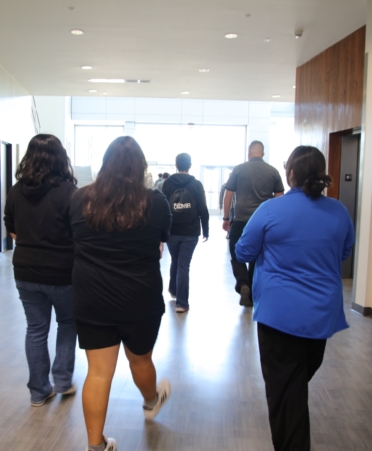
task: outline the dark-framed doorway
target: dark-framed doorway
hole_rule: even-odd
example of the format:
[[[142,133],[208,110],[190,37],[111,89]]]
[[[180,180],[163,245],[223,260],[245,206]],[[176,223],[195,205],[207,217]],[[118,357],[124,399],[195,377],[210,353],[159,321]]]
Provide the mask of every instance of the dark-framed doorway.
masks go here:
[[[1,210],[0,244],[0,251],[2,252],[13,249],[13,240],[11,236],[7,234],[3,221],[4,211],[5,206],[6,198],[12,185],[12,144],[4,141],[0,141],[0,188]]]
[[[360,127],[345,130],[329,134],[328,172],[333,178],[333,186],[327,190],[327,195],[337,199],[344,204],[348,210],[354,226],[355,231],[357,227],[357,218],[358,196],[360,153],[361,131]],[[353,248],[352,255],[342,263],[342,278],[353,278],[354,274],[354,267],[355,253]]]

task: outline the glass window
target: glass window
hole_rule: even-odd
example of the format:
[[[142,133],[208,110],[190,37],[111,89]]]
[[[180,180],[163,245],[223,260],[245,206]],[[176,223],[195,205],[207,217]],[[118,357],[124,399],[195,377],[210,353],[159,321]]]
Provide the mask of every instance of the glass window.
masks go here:
[[[116,138],[124,134],[124,126],[97,126],[93,125],[91,126],[75,125],[75,157],[74,166],[91,166],[93,174],[96,175],[102,164],[102,158],[109,144]]]

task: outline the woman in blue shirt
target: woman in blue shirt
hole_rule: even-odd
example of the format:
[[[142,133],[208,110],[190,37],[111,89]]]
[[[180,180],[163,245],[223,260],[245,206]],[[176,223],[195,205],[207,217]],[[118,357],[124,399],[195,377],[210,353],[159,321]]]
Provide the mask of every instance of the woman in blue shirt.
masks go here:
[[[341,262],[351,254],[354,239],[353,226],[348,211],[339,201],[323,196],[322,191],[331,185],[331,177],[325,173],[325,158],[318,149],[308,146],[299,146],[291,153],[286,166],[287,181],[292,189],[284,196],[267,201],[258,208],[246,226],[242,236],[236,246],[237,259],[241,262],[257,261],[253,282],[254,318],[258,323],[258,335],[262,370],[265,383],[273,443],[276,451],[310,450],[310,429],[308,405],[308,383],[322,363],[327,339],[335,333],[348,327],[344,316],[341,274]]]

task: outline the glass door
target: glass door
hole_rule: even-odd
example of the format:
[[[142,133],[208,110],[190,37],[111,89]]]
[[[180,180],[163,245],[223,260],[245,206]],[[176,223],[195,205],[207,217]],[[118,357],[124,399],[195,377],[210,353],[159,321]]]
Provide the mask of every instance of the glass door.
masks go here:
[[[226,183],[231,172],[234,167],[224,166],[201,166],[201,181],[203,184],[206,195],[207,206],[210,214],[220,214],[219,203],[219,198],[222,184]]]

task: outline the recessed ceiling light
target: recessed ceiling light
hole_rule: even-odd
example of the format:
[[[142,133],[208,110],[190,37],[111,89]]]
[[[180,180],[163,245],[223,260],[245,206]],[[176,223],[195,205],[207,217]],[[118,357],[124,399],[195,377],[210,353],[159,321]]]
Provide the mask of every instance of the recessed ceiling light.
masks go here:
[[[124,83],[127,82],[123,79],[89,79],[88,82],[95,83]]]
[[[71,11],[73,11],[75,8],[72,6],[71,5],[68,9]]]
[[[248,13],[246,14],[245,15],[246,19],[247,18],[251,17],[251,15],[252,14]]]
[[[225,35],[225,38],[228,39],[234,39],[238,37],[239,36],[235,33],[229,33]]]
[[[83,31],[78,29],[73,29],[75,30],[71,30],[71,34],[76,35],[81,35],[85,33]]]
[[[93,69],[92,68],[92,66],[90,66],[86,65],[88,66],[82,66],[82,69],[87,70]]]
[[[103,95],[107,95],[107,92],[103,92]]]
[[[91,90],[87,91],[91,93],[95,93],[98,91],[93,89]]]
[[[183,91],[182,90],[181,95],[188,95],[191,93],[188,91]]]
[[[264,41],[265,43],[269,43],[270,42],[270,38],[265,38]]]
[[[204,73],[210,72],[209,71],[209,69],[199,69],[199,72]]]
[[[295,86],[294,84],[293,89],[296,89],[296,85]]]
[[[282,96],[278,95],[274,95],[271,97],[275,98],[279,98]]]

